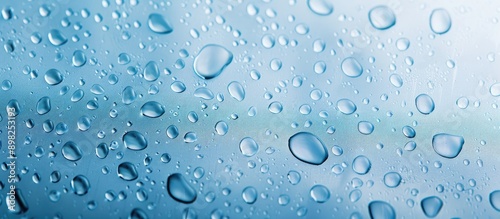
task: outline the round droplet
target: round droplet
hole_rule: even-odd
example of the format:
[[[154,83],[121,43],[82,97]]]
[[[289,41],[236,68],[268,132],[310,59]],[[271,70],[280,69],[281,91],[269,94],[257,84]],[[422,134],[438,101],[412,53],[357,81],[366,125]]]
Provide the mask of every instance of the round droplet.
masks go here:
[[[273,47],[274,47],[275,43],[275,39],[274,36],[273,36],[269,34],[266,34],[262,37],[261,42],[263,47],[269,49]]]
[[[150,30],[156,33],[161,34],[168,34],[172,32],[173,30],[172,26],[170,24],[165,18],[165,17],[160,14],[156,13],[153,13],[149,15],[148,20],[148,26]]]
[[[389,172],[384,175],[384,183],[387,187],[392,188],[398,187],[401,182],[402,178],[400,174],[396,172]]]
[[[170,139],[174,139],[179,135],[179,131],[178,128],[174,125],[170,125],[166,130],[166,133],[167,137],[172,138]]]
[[[127,132],[123,135],[122,140],[124,144],[128,149],[138,151],[136,150],[141,150],[145,149],[148,145],[148,143],[145,137],[140,133],[136,131],[130,131],[128,132]]]
[[[311,133],[307,132],[300,132],[295,134],[289,138],[288,143],[289,149],[293,156],[302,161],[309,164],[315,165],[319,165],[326,161],[328,157],[328,152],[322,141],[315,135]]]
[[[396,17],[393,11],[389,7],[382,5],[372,8],[369,12],[369,20],[372,26],[377,29],[380,30],[385,30],[390,28],[395,25],[396,21]]]
[[[322,185],[314,185],[310,190],[310,197],[315,201],[318,203],[324,203],[329,200],[330,196],[330,192],[327,187],[326,187]]]
[[[334,8],[332,3],[328,0],[308,0],[307,3],[310,10],[314,13],[321,16],[325,16],[329,15],[333,12]]]
[[[45,97],[40,98],[36,106],[36,110],[39,115],[43,115],[47,113],[51,110],[51,102],[49,97],[45,96]]]
[[[409,39],[402,37],[404,38],[399,38],[396,42],[396,46],[399,51],[405,51],[409,48],[410,44],[410,43]]]
[[[242,192],[242,197],[244,201],[248,204],[252,204],[256,202],[258,194],[257,190],[253,187],[251,186],[247,186]]]
[[[159,78],[160,74],[160,71],[158,65],[155,61],[151,61],[146,64],[146,65],[143,72],[145,80],[150,82],[155,81]]]
[[[91,126],[91,122],[90,118],[86,116],[83,116],[79,118],[77,122],[77,126],[79,130],[83,131],[87,131]]]
[[[443,205],[443,204],[442,200],[438,197],[434,196],[424,198],[421,202],[421,207],[424,213],[427,217],[432,218],[436,217],[440,211]]]
[[[491,95],[495,97],[496,97],[500,96],[500,83],[496,83],[492,85],[491,86],[489,90]]]
[[[296,171],[292,170],[288,172],[287,177],[288,181],[293,185],[297,185],[301,180],[301,175]]]
[[[71,188],[76,195],[82,196],[88,193],[89,190],[91,186],[89,180],[83,175],[76,175],[71,181]]]
[[[271,113],[276,114],[280,113],[283,109],[283,107],[281,103],[276,101],[274,102],[272,102],[268,107],[268,109]]]
[[[247,157],[250,157],[254,155],[258,152],[259,148],[259,145],[255,141],[254,139],[249,137],[244,137],[240,142],[239,147],[242,154]]]
[[[193,64],[194,68],[196,74],[203,79],[211,79],[216,77],[221,74],[221,72],[233,61],[233,56],[231,52],[222,46],[214,44],[208,44],[201,49],[199,53],[196,57]]]
[[[352,169],[358,174],[363,175],[368,173],[371,168],[371,161],[366,157],[362,155],[358,155],[353,161],[352,164]]]
[[[325,62],[323,61],[319,61],[315,63],[313,67],[314,72],[318,74],[323,74],[326,70],[327,66]]]
[[[500,190],[495,190],[489,194],[489,201],[491,205],[495,210],[500,212]]]
[[[461,97],[457,99],[456,104],[460,109],[466,109],[468,107],[469,103],[469,101],[467,97]],[[500,95],[500,88],[499,90],[499,97]]]
[[[318,39],[313,42],[313,51],[317,53],[323,52],[325,49],[326,45],[324,41],[320,39]]]
[[[175,200],[179,202],[187,204],[192,203],[196,200],[197,196],[196,191],[189,183],[184,177],[184,176],[178,173],[173,173],[175,174],[170,175],[167,180],[167,190],[169,195]]]
[[[346,115],[349,115],[355,112],[357,109],[356,105],[351,100],[347,99],[341,99],[337,101],[337,107],[340,112]]]
[[[151,118],[156,118],[162,116],[165,112],[164,106],[155,101],[150,101],[148,102],[147,102],[142,106],[140,110],[142,115]]]
[[[450,15],[447,10],[440,8],[439,9],[435,9],[431,12],[429,24],[432,31],[437,34],[444,34],[448,32],[450,30],[452,23]]]
[[[235,81],[234,81],[230,83],[227,88],[231,96],[238,101],[242,101],[245,97],[245,91],[243,87],[239,82]]]
[[[51,44],[55,46],[60,46],[66,43],[68,40],[60,31],[56,29],[52,29],[48,34],[48,38]]]
[[[72,61],[72,65],[76,67],[80,67],[84,65],[86,63],[87,59],[84,53],[80,50],[76,50],[73,54]]]
[[[46,82],[46,83],[53,86],[58,84],[62,82],[63,80],[63,76],[61,72],[59,70],[55,69],[49,69],[45,74],[44,78]]]
[[[396,219],[396,214],[394,209],[389,203],[382,201],[371,201],[368,206],[371,219]]]
[[[435,152],[439,155],[446,158],[455,158],[461,152],[464,142],[464,138],[460,136],[453,135],[444,133],[441,133],[434,135],[432,141],[432,145]]]
[[[374,130],[374,125],[371,123],[367,121],[362,121],[358,123],[358,131],[362,134],[367,135],[371,134]]]
[[[417,110],[421,113],[425,115],[427,115],[433,112],[435,108],[435,105],[433,100],[429,95],[425,94],[419,94],[415,99],[415,103]]]
[[[126,181],[130,181],[134,180],[138,178],[138,173],[136,168],[135,165],[129,162],[123,162],[118,166],[117,173],[120,178]]]
[[[81,159],[83,155],[83,153],[80,148],[75,142],[69,141],[68,142],[64,144],[61,150],[62,153],[64,158],[70,161],[77,161]]]
[[[363,71],[363,67],[362,66],[356,59],[352,57],[348,57],[343,60],[341,64],[341,68],[344,74],[348,76],[349,77],[355,78],[360,76],[361,75]]]
[[[224,136],[228,131],[228,127],[227,123],[223,121],[218,121],[220,122],[217,122],[215,126],[215,130],[218,135]]]

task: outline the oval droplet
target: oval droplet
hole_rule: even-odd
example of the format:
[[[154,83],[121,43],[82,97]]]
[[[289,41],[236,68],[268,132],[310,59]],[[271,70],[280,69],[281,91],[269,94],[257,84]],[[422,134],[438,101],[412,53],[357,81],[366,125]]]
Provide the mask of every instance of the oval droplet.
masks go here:
[[[464,138],[460,136],[453,135],[444,133],[441,133],[434,135],[432,141],[432,145],[435,152],[439,155],[443,157],[452,159],[453,158],[457,157],[458,155],[461,151],[463,147],[464,142]]]
[[[362,134],[366,135],[370,135],[374,130],[374,125],[371,123],[367,121],[360,121],[358,124],[358,131]]]
[[[172,26],[170,24],[165,18],[165,17],[160,14],[156,13],[153,13],[149,15],[148,20],[148,26],[150,30],[156,33],[161,34],[168,34],[172,32],[173,30]]]
[[[62,82],[63,80],[63,76],[61,72],[59,70],[55,69],[49,69],[45,74],[44,78],[46,82],[46,83],[53,86],[58,84]]]
[[[490,204],[495,210],[500,212],[500,190],[495,190],[489,194],[489,200]]]
[[[371,162],[366,156],[360,155],[353,160],[352,164],[352,168],[354,171],[355,172],[360,175],[364,175],[368,173],[371,168]]]
[[[218,135],[224,136],[228,131],[228,127],[227,123],[223,121],[218,121],[220,122],[217,122],[215,126],[215,130]]]
[[[310,10],[314,13],[321,16],[325,16],[329,15],[333,12],[334,8],[332,3],[330,1],[326,0],[308,0],[307,3]]]
[[[382,201],[372,201],[371,203],[370,201],[368,208],[369,208],[369,212],[371,219],[396,219],[396,214],[394,209],[389,203]]]
[[[197,196],[196,191],[180,173],[175,173],[171,175],[170,175],[167,180],[167,190],[170,196],[175,200],[179,202],[187,204],[192,203],[196,200]]]
[[[166,133],[167,137],[172,138],[170,139],[174,139],[179,135],[179,131],[178,128],[174,125],[170,125],[166,130]]]
[[[136,131],[130,131],[128,132],[127,132],[123,135],[122,140],[124,144],[128,149],[137,151],[138,150],[142,150],[146,148],[148,144],[148,143],[145,137],[140,133]]]
[[[147,63],[143,71],[144,77],[145,80],[150,82],[155,81],[159,78],[160,74],[160,71],[158,65],[155,61],[151,61]]]
[[[396,17],[393,11],[389,7],[382,5],[372,8],[369,12],[369,20],[372,26],[377,29],[380,30],[385,30],[390,28],[395,25],[396,21]]]
[[[384,175],[384,183],[387,187],[392,188],[398,187],[401,182],[402,178],[400,174],[396,172],[389,172]]]
[[[330,196],[330,192],[327,187],[326,187],[322,185],[314,185],[310,190],[310,196],[312,199],[318,203],[324,203],[329,200]]]
[[[199,53],[195,58],[193,66],[196,74],[203,79],[212,79],[220,75],[223,70],[232,62],[233,56],[231,52],[222,46],[214,44],[208,44],[201,49]]]
[[[341,64],[341,68],[344,74],[348,76],[349,77],[355,78],[360,76],[361,75],[363,71],[363,67],[362,66],[356,59],[352,57],[348,57],[343,60]]]
[[[258,152],[259,148],[259,146],[255,140],[249,137],[244,137],[240,142],[239,147],[242,154],[247,157],[250,157],[254,155]]]
[[[431,12],[429,24],[432,31],[437,34],[444,34],[448,32],[450,30],[452,23],[450,15],[447,10],[440,8],[439,9],[435,9]]]
[[[67,141],[63,146],[61,150],[62,153],[64,158],[70,161],[77,161],[81,159],[83,155],[83,153],[80,148],[76,143],[72,141]]]
[[[96,156],[101,159],[103,159],[107,157],[109,153],[109,148],[107,144],[105,143],[100,143],[96,148]]]
[[[440,211],[443,205],[443,204],[442,200],[439,197],[433,196],[429,197],[427,197],[422,200],[421,203],[421,207],[425,215],[430,218],[436,217]]]
[[[315,165],[319,165],[326,161],[328,157],[328,152],[322,141],[315,135],[311,133],[307,132],[299,132],[290,137],[288,143],[289,149],[293,156],[302,161],[309,164]]]
[[[73,54],[72,61],[72,65],[75,67],[80,67],[84,65],[86,63],[87,59],[84,53],[80,50],[76,50]]]
[[[71,187],[75,195],[82,196],[86,194],[87,194],[91,186],[89,180],[83,175],[76,175],[71,181]]]
[[[55,46],[60,46],[65,44],[68,40],[65,35],[63,35],[60,31],[56,29],[52,29],[48,34],[48,38],[51,44]]]
[[[136,168],[135,165],[129,162],[123,162],[118,166],[117,173],[120,178],[126,181],[130,181],[134,180],[138,178],[138,173]]]
[[[337,107],[340,112],[346,115],[349,115],[355,112],[357,109],[356,105],[351,100],[347,99],[341,99],[337,101]]]
[[[251,186],[249,186],[245,188],[244,189],[242,192],[242,197],[244,201],[248,204],[252,204],[256,202],[258,194],[257,190],[253,187]]]
[[[140,111],[142,115],[151,118],[156,118],[161,116],[165,113],[165,109],[164,106],[159,103],[155,101],[148,101],[150,102],[146,102],[141,108]]]
[[[232,81],[227,87],[228,91],[232,97],[238,101],[242,101],[245,97],[245,91],[243,87],[240,83],[236,81]]]
[[[415,103],[417,110],[421,113],[425,115],[427,115],[433,112],[435,108],[435,105],[433,100],[429,95],[425,94],[419,94],[415,99]]]
[[[205,87],[201,87],[196,89],[193,95],[196,97],[201,98],[205,100],[210,100],[214,98],[214,96],[213,92],[209,89]]]
[[[43,115],[47,113],[51,110],[51,102],[49,97],[45,96],[45,97],[40,98],[36,106],[36,110],[39,115]]]
[[[128,105],[134,102],[137,96],[135,91],[132,86],[126,86],[122,92],[122,103],[125,103],[123,104]]]
[[[268,109],[271,113],[276,114],[280,113],[283,109],[283,107],[281,103],[276,101],[272,102],[268,107]]]

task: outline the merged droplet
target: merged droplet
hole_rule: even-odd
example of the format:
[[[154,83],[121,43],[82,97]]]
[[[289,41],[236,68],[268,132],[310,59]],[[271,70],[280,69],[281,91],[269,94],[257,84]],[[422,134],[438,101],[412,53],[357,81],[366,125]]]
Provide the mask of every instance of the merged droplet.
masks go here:
[[[421,113],[425,115],[427,115],[433,112],[435,108],[435,105],[433,100],[429,95],[425,94],[419,94],[415,99],[415,103],[417,110]]]
[[[203,79],[211,79],[216,77],[221,74],[225,67],[226,67],[233,61],[233,56],[231,52],[222,46],[214,44],[208,44],[201,49],[199,53],[195,58],[193,66],[196,74]]]
[[[341,64],[341,68],[344,74],[348,76],[349,77],[355,78],[360,76],[361,75],[363,71],[363,67],[362,66],[356,59],[352,57],[348,57],[343,60]]]
[[[148,144],[148,143],[145,137],[140,133],[136,131],[130,131],[128,132],[127,132],[123,135],[122,140],[124,144],[128,149],[137,151],[138,150],[142,150],[146,148]]]
[[[59,70],[55,69],[49,69],[45,74],[44,78],[46,82],[46,83],[53,86],[58,84],[62,82],[63,80],[63,76],[61,72]]]
[[[337,107],[340,112],[346,115],[349,115],[355,112],[357,108],[355,104],[351,100],[347,99],[341,99],[337,101]]]
[[[259,148],[259,145],[255,141],[254,139],[249,137],[244,137],[240,142],[239,146],[241,153],[245,156],[250,157],[254,155],[258,152]]]
[[[310,190],[310,197],[315,201],[318,203],[324,203],[329,200],[330,196],[330,192],[328,188],[322,185],[317,184],[319,185],[314,185]]]
[[[432,141],[432,145],[435,152],[439,155],[446,158],[456,158],[461,151],[464,143],[464,138],[460,136],[453,135],[444,133],[441,133],[434,135]]]
[[[500,190],[495,190],[489,194],[489,201],[491,205],[495,210],[500,212]]]
[[[258,192],[257,191],[254,187],[250,186],[249,186],[245,188],[244,189],[242,192],[242,197],[244,201],[248,204],[252,204],[256,202],[258,196]]]
[[[293,156],[302,161],[309,164],[318,165],[322,164],[328,157],[328,153],[327,149],[321,140],[315,135],[311,133],[307,132],[300,132],[293,135],[289,138],[288,143],[289,149]]]
[[[427,217],[432,218],[436,217],[440,211],[443,205],[443,204],[442,200],[438,197],[434,196],[424,198],[421,202],[421,207],[424,213]]]
[[[156,118],[161,116],[165,113],[165,109],[164,106],[159,103],[155,101],[148,101],[141,107],[140,111],[142,115],[151,118]]]
[[[369,12],[369,20],[372,26],[377,29],[380,30],[385,30],[390,28],[395,25],[396,21],[396,17],[393,11],[389,7],[382,5],[372,8]]]
[[[160,71],[158,65],[155,61],[149,61],[144,68],[143,72],[145,80],[150,82],[155,81],[159,78],[160,74]]]
[[[187,204],[192,203],[196,200],[197,196],[196,190],[194,189],[184,177],[184,176],[179,173],[175,173],[171,175],[170,175],[167,180],[167,190],[169,195],[175,200],[179,202]]]
[[[63,35],[60,31],[56,29],[51,29],[48,34],[48,38],[51,44],[55,46],[60,46],[65,44],[68,40],[65,35]]]
[[[45,96],[45,97],[40,98],[36,106],[36,110],[39,115],[43,115],[47,113],[51,110],[51,102],[49,97]]]
[[[87,59],[84,53],[80,50],[76,50],[73,54],[72,61],[72,65],[75,67],[80,67],[84,65],[86,63]]]
[[[396,213],[394,209],[389,203],[382,201],[371,201],[368,206],[371,219],[396,219]]]
[[[240,83],[236,81],[232,81],[227,87],[228,91],[232,97],[238,101],[242,101],[245,97],[245,91],[243,87]]]
[[[452,23],[450,15],[447,10],[443,9],[444,8],[440,8],[438,9],[434,9],[431,13],[429,23],[431,29],[434,33],[439,34],[444,34],[448,32],[450,30]]]
[[[130,181],[134,180],[138,178],[138,173],[136,168],[135,165],[129,162],[123,162],[118,166],[117,173],[120,178],[126,181]]]
[[[387,187],[392,188],[398,187],[401,182],[402,178],[400,174],[396,172],[389,172],[384,175],[384,183]]]
[[[316,14],[321,16],[325,16],[329,15],[333,12],[334,8],[332,3],[328,0],[308,0],[307,3],[308,6],[311,11]]]
[[[87,177],[83,175],[76,175],[71,181],[71,188],[76,195],[82,196],[88,193],[89,190],[91,186],[89,181]]]
[[[172,32],[173,30],[172,26],[171,25],[166,19],[165,17],[160,14],[156,13],[153,13],[149,15],[148,20],[148,26],[150,30],[156,33],[161,34],[168,34]]]
[[[81,159],[83,155],[83,153],[80,148],[76,143],[72,141],[67,141],[63,146],[61,150],[62,153],[64,158],[70,161],[77,161]]]
[[[360,155],[353,160],[352,165],[352,169],[358,174],[363,175],[368,173],[371,168],[371,162],[366,156]]]

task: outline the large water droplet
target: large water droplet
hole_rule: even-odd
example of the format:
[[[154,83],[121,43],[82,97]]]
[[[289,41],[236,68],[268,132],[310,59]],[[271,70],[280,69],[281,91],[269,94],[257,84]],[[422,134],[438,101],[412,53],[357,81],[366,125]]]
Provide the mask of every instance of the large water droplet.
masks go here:
[[[257,190],[253,187],[251,186],[249,186],[245,188],[244,189],[242,192],[242,197],[244,201],[248,204],[252,204],[256,202],[258,194]]]
[[[358,174],[363,175],[368,173],[371,168],[371,161],[366,157],[362,155],[358,155],[353,161],[352,164],[352,169]]]
[[[209,89],[205,87],[201,87],[196,89],[193,95],[196,97],[198,97],[206,100],[210,100],[214,98],[214,96],[213,92]]]
[[[440,8],[441,9],[436,9],[431,12],[429,23],[432,31],[437,34],[444,34],[450,30],[452,23],[450,15],[447,10]]]
[[[96,156],[101,159],[103,159],[107,157],[109,153],[109,148],[107,144],[105,143],[100,143],[96,148]]]
[[[245,91],[243,87],[239,82],[235,81],[234,81],[230,83],[227,88],[231,96],[238,101],[242,101],[245,97]]]
[[[146,148],[148,144],[148,143],[145,137],[140,133],[136,131],[130,131],[126,133],[125,133],[122,138],[124,144],[128,149],[133,150],[142,150]]]
[[[29,209],[29,207],[27,201],[24,197],[21,190],[17,188],[15,189],[14,190],[15,194],[14,195],[15,205],[12,205],[11,203],[10,195],[6,195],[5,198],[6,196],[5,202],[8,209],[12,209],[14,210],[9,210],[9,212],[15,214],[19,215],[24,213],[28,211]],[[6,215],[6,213],[2,214],[5,215]]]
[[[299,132],[290,137],[288,143],[289,149],[294,156],[298,159],[306,163],[315,165],[319,165],[323,163],[328,157],[328,152],[322,141],[315,135],[311,133],[307,132]]]
[[[178,173],[173,173],[175,174],[170,175],[167,180],[167,190],[170,196],[175,200],[179,202],[187,204],[192,203],[196,200],[197,196],[196,191],[182,175]]]
[[[310,10],[316,14],[322,16],[326,16],[332,13],[334,9],[333,4],[328,0],[308,0],[307,3]]]
[[[89,117],[87,116],[82,116],[78,119],[77,124],[77,126],[79,130],[83,131],[87,131],[91,126],[91,121]]]
[[[255,140],[249,137],[244,137],[240,142],[239,146],[241,153],[245,156],[250,157],[254,155],[258,152],[259,148],[259,146]]]
[[[123,104],[128,105],[134,102],[137,96],[135,91],[132,86],[126,86],[122,92],[122,103],[125,103]]]
[[[51,110],[51,102],[49,97],[45,96],[45,97],[40,98],[36,106],[36,110],[39,115],[43,115],[47,113]]]
[[[369,12],[369,20],[372,26],[377,29],[380,30],[385,30],[390,28],[395,25],[396,21],[396,17],[393,11],[389,7],[382,5],[372,8]]]
[[[315,201],[318,203],[323,203],[329,200],[330,196],[330,192],[327,187],[326,187],[322,185],[314,185],[310,190],[310,197]]]
[[[394,209],[389,203],[382,201],[374,201],[370,202],[368,207],[370,216],[373,219],[396,219],[396,214]]]
[[[201,49],[199,53],[196,57],[193,66],[195,71],[198,76],[204,79],[211,79],[216,77],[221,74],[225,67],[226,67],[233,61],[233,56],[231,52],[222,46],[214,44],[208,44]]]
[[[275,40],[274,36],[273,36],[269,34],[266,34],[262,37],[261,42],[262,46],[265,48],[269,49],[273,47],[274,47],[275,44]]]
[[[464,138],[460,136],[453,135],[444,133],[441,133],[434,135],[432,141],[432,145],[435,152],[441,156],[447,158],[455,158],[461,152],[464,142]]]
[[[223,121],[218,121],[220,122],[217,122],[215,126],[215,130],[217,134],[222,136],[226,134],[227,134],[228,130],[229,127],[228,127],[227,123]]]
[[[59,70],[55,69],[49,69],[45,74],[44,78],[47,84],[52,85],[56,85],[62,82],[63,80],[63,76],[61,72]]]
[[[169,125],[171,126],[167,127],[166,132],[167,137],[172,138],[170,139],[175,139],[179,134],[179,132],[178,128],[174,125]]]
[[[398,187],[401,182],[402,178],[400,174],[396,172],[389,172],[384,175],[384,183],[387,187],[392,188]]]
[[[421,207],[424,213],[427,217],[432,218],[438,215],[443,205],[443,203],[441,199],[435,196],[430,196],[432,197],[427,197],[422,200],[421,203]]]
[[[63,35],[60,31],[56,29],[52,29],[48,34],[48,38],[51,44],[52,44],[55,46],[60,46],[66,43],[68,40],[65,35]]]
[[[269,104],[268,109],[271,113],[276,114],[280,113],[283,109],[283,107],[281,103],[276,101],[273,102]]]
[[[371,123],[367,121],[360,121],[358,124],[358,131],[362,134],[367,135],[371,134],[374,130],[374,125]]]
[[[156,62],[155,61],[151,61],[146,64],[146,65],[143,72],[145,80],[150,82],[155,81],[159,78],[160,74],[160,71],[158,66]]]
[[[421,113],[425,115],[429,114],[433,112],[435,108],[435,105],[433,100],[429,95],[425,94],[419,94],[415,99],[415,103],[417,110]]]
[[[145,211],[139,208],[134,208],[131,212],[129,217],[127,218],[130,219],[149,219],[149,218]]]
[[[351,100],[347,99],[341,99],[337,101],[337,107],[341,113],[346,114],[344,115],[349,115],[355,112],[357,108],[355,104]]]
[[[64,144],[61,150],[62,154],[63,154],[64,158],[70,161],[77,161],[81,159],[83,155],[83,153],[80,148],[75,142],[69,141],[68,142]]]
[[[89,180],[83,175],[76,175],[71,181],[71,188],[76,195],[82,196],[88,193],[89,190],[91,186]]]
[[[341,64],[341,68],[344,74],[348,76],[349,77],[355,78],[360,76],[361,75],[363,71],[363,67],[362,66],[356,59],[352,57],[348,57],[343,60]]]
[[[138,178],[138,173],[136,168],[135,165],[129,162],[123,162],[118,166],[117,173],[120,178],[126,181],[130,181],[134,180]]]
[[[183,82],[179,81],[175,81],[171,84],[170,88],[171,86],[172,91],[176,92],[177,93],[181,93],[185,91],[186,90],[186,86]]]
[[[495,190],[489,194],[489,201],[491,205],[495,210],[500,212],[500,190]]]
[[[153,13],[149,15],[148,20],[148,26],[150,29],[152,31],[159,34],[167,34],[172,32],[174,30],[173,29],[169,22],[160,14],[156,13]]]
[[[87,59],[84,53],[80,50],[76,50],[73,54],[72,61],[72,65],[76,67],[80,67],[84,65],[86,63]]]
[[[145,117],[156,118],[162,116],[165,112],[164,106],[159,103],[155,101],[150,101],[148,102],[147,102],[142,106],[140,110],[142,115],[147,116]]]

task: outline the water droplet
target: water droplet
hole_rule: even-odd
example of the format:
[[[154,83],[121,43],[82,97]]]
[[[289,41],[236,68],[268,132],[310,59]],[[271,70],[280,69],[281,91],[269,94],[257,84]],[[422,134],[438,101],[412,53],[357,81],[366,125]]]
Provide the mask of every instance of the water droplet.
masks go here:
[[[168,34],[172,32],[173,30],[172,26],[170,24],[165,18],[165,17],[160,14],[156,13],[153,13],[149,15],[148,20],[148,26],[150,30],[156,33],[161,34]]]
[[[13,12],[12,8],[8,7],[4,7],[3,9],[2,7],[1,15],[2,13],[2,18],[5,20],[10,20],[13,16]]]
[[[196,89],[193,95],[196,97],[201,98],[206,100],[210,100],[214,98],[214,94],[213,93],[210,89],[203,87],[201,87]]]
[[[410,138],[414,138],[416,136],[416,132],[412,127],[408,126],[404,126],[402,129],[402,133],[406,136],[404,137]]]
[[[326,70],[327,66],[325,62],[323,61],[319,61],[315,63],[313,67],[314,72],[318,74],[323,74]]]
[[[322,141],[315,135],[311,133],[307,132],[299,132],[290,137],[288,143],[289,149],[292,154],[299,160],[309,164],[315,165],[319,165],[323,163],[328,157],[328,152]]]
[[[447,10],[440,8],[439,9],[435,9],[431,12],[429,24],[432,31],[437,34],[444,34],[448,32],[450,30],[452,23],[450,15]]]
[[[276,71],[280,70],[282,66],[282,61],[280,59],[274,58],[276,59],[272,59],[270,63],[270,66],[271,70]]]
[[[329,200],[330,196],[330,192],[327,187],[326,187],[322,185],[314,185],[310,190],[310,196],[312,199],[318,203],[324,203]]]
[[[416,149],[417,145],[414,141],[410,141],[406,143],[404,147],[404,150],[408,151],[412,151]]]
[[[337,107],[340,112],[346,115],[349,115],[355,112],[357,109],[356,105],[351,100],[347,99],[341,99],[337,101]]]
[[[409,48],[410,44],[410,43],[409,39],[402,37],[403,38],[399,38],[396,42],[396,46],[399,51],[405,51]]]
[[[368,173],[371,168],[371,161],[366,157],[362,155],[358,155],[353,161],[352,164],[352,169],[358,174],[363,175]]]
[[[80,67],[84,65],[87,61],[87,59],[84,53],[80,50],[76,50],[73,54],[72,61],[72,65],[76,67]]]
[[[172,91],[176,92],[177,93],[181,93],[185,91],[186,89],[186,87],[184,83],[179,81],[175,81],[171,84],[170,88],[171,86]]]
[[[349,77],[355,78],[360,76],[361,75],[363,71],[363,67],[362,66],[356,59],[352,57],[348,57],[343,60],[341,64],[341,68],[344,74],[348,76]]]
[[[147,102],[142,106],[140,110],[142,115],[151,118],[156,118],[162,116],[165,112],[164,106],[159,103],[155,101],[151,101]]]
[[[436,153],[441,156],[447,158],[455,158],[461,152],[464,142],[464,138],[460,136],[453,135],[444,133],[440,133],[433,136],[432,143],[433,148]]]
[[[122,92],[122,103],[125,103],[123,104],[128,105],[134,102],[137,96],[135,91],[132,86],[126,86]]]
[[[87,194],[91,186],[89,180],[83,175],[76,175],[71,181],[71,188],[76,195],[81,196]]]
[[[400,174],[396,172],[389,172],[384,175],[384,183],[387,187],[392,188],[398,187],[401,182],[402,178]]]
[[[421,207],[424,213],[427,217],[433,218],[437,216],[441,209],[443,205],[443,203],[441,199],[435,196],[425,197],[421,202]]]
[[[60,31],[56,29],[52,29],[48,34],[48,38],[51,44],[55,46],[60,46],[65,44],[68,40],[65,35],[63,35]]]
[[[151,61],[146,64],[146,65],[143,72],[145,80],[150,82],[155,81],[159,78],[160,74],[160,71],[158,66],[156,62],[155,61]]]
[[[138,208],[134,208],[131,212],[129,217],[127,218],[130,219],[147,219],[149,218],[145,211],[142,211],[144,210]]]
[[[236,81],[232,81],[227,87],[228,91],[232,97],[238,101],[242,101],[245,97],[245,91],[243,87],[240,83]]]
[[[321,16],[325,16],[329,15],[333,12],[334,8],[332,3],[328,0],[308,0],[307,3],[310,10],[314,13]]]
[[[41,5],[39,8],[39,12],[42,17],[46,17],[50,15],[51,11],[49,7],[45,4]]]
[[[131,59],[129,55],[126,53],[120,53],[118,56],[118,64],[125,65],[129,63],[130,63]]]
[[[187,132],[184,136],[184,142],[187,143],[192,143],[197,141],[198,140],[197,138],[197,134],[194,132]]]
[[[396,74],[392,74],[389,79],[391,83],[394,87],[399,88],[403,86],[403,80],[400,75]]]
[[[425,94],[419,94],[415,99],[415,103],[417,110],[421,113],[425,115],[429,114],[433,112],[435,108],[435,105],[433,100],[429,95]]]
[[[268,107],[268,109],[271,113],[276,114],[280,113],[283,109],[283,107],[281,103],[276,101],[272,102]]]
[[[372,26],[375,28],[379,30],[385,30],[390,28],[396,24],[396,17],[393,11],[389,7],[382,5],[372,8],[369,12],[369,20]]]
[[[255,140],[249,137],[244,137],[240,142],[239,147],[242,154],[247,157],[250,157],[254,155],[258,152],[259,148],[259,146]]]
[[[196,191],[182,175],[178,173],[173,173],[175,174],[170,175],[167,180],[167,190],[170,196],[175,200],[182,203],[187,204],[192,203],[196,200],[197,196]]]
[[[500,212],[500,190],[495,190],[489,194],[489,201],[491,205],[495,210]]]
[[[170,139],[175,139],[179,134],[178,128],[174,125],[170,125],[166,130],[166,133],[167,137],[172,138]]]
[[[51,102],[49,97],[45,96],[45,97],[40,98],[36,106],[36,110],[39,115],[43,115],[47,113],[51,110]]]
[[[374,125],[371,123],[367,121],[362,121],[358,123],[358,131],[362,134],[367,135],[371,134],[374,130]]]
[[[49,69],[45,74],[44,78],[46,82],[46,83],[53,86],[58,84],[62,82],[63,80],[63,76],[61,72],[59,70],[55,69]]]
[[[14,188],[15,196],[14,194],[15,205],[11,205],[12,201],[11,203],[10,195],[6,195],[5,198],[6,207],[9,209],[13,209],[13,211],[8,210],[10,211],[9,212],[19,215],[24,213],[28,211],[29,209],[28,203],[27,202],[23,195],[21,190],[17,188],[15,190]],[[2,215],[6,215],[5,213]]]
[[[492,85],[491,86],[489,90],[491,95],[495,97],[496,97],[500,96],[500,83],[496,83]]]
[[[134,180],[138,178],[138,173],[136,168],[135,165],[129,162],[123,162],[118,166],[117,173],[120,178],[126,181],[130,181]]]
[[[140,133],[136,131],[130,131],[128,132],[127,132],[123,135],[122,140],[124,144],[128,149],[136,151],[145,149],[148,145],[148,143],[145,137]]]
[[[83,155],[83,153],[80,148],[75,142],[69,141],[68,142],[64,144],[61,150],[62,154],[63,154],[64,158],[70,161],[77,161],[81,159]]]
[[[223,121],[218,121],[220,122],[217,122],[215,126],[215,130],[218,135],[224,136],[228,131],[228,127],[227,123]]]
[[[269,34],[266,34],[262,37],[261,42],[263,47],[269,49],[273,47],[274,47],[275,43],[275,39],[274,36],[273,36]]]
[[[356,202],[362,197],[362,193],[361,190],[357,189],[355,189],[349,193],[349,198],[351,202]]]
[[[84,96],[84,94],[85,94],[83,90],[79,89],[77,89],[72,95],[70,99],[73,102],[77,102],[81,100]]]
[[[469,101],[467,97],[461,97],[457,99],[456,104],[460,109],[466,109],[468,107],[469,103]],[[499,90],[499,97],[500,95],[500,88]]]
[[[242,197],[244,201],[248,204],[252,204],[256,202],[258,194],[257,190],[253,187],[251,186],[249,186],[245,188],[244,189],[242,192]]]
[[[107,157],[109,153],[109,148],[107,144],[105,143],[100,143],[96,148],[96,156],[101,159],[103,159]]]
[[[87,131],[91,126],[91,121],[89,117],[85,116],[81,116],[78,120],[77,122],[77,126],[79,130],[83,131]]]
[[[368,207],[370,216],[373,219],[396,219],[396,214],[394,209],[389,203],[382,201],[374,201],[370,202]]]
[[[201,78],[206,80],[214,78],[221,74],[221,72],[233,61],[233,56],[231,52],[222,46],[214,44],[208,44],[201,49],[199,53],[195,58],[193,66],[196,73]]]

